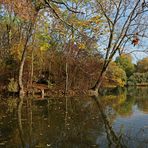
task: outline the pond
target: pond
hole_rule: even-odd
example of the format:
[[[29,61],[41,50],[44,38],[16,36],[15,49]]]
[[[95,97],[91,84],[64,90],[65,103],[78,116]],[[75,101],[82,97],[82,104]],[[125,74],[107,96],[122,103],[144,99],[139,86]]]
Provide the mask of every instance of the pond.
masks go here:
[[[44,148],[48,147],[55,148],[89,148],[93,147],[102,148],[114,148],[118,147],[125,148],[148,148],[148,88],[129,88],[123,92],[105,95],[101,97],[86,97],[52,98],[47,98],[44,100],[38,100],[35,98],[32,100],[28,98],[18,104],[17,99],[7,98],[1,98],[0,108],[0,147],[17,148]]]

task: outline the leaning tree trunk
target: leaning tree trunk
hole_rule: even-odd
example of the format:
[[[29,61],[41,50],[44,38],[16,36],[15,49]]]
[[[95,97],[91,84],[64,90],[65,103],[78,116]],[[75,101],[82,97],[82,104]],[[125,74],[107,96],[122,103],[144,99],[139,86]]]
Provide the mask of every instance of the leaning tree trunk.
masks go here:
[[[25,93],[24,89],[23,80],[23,74],[24,66],[27,54],[27,47],[30,37],[31,39],[32,31],[32,26],[33,28],[32,24],[32,22],[29,27],[28,33],[26,39],[23,50],[21,61],[19,69],[19,79],[18,83],[19,87],[19,96],[21,99],[24,98]]]
[[[98,96],[99,94],[99,90],[101,86],[102,82],[104,78],[105,72],[107,71],[102,71],[99,76],[96,83],[95,83],[94,87],[92,87],[89,91],[89,95],[92,96]]]
[[[98,92],[103,80],[105,73],[105,71],[102,71],[104,72],[100,72],[102,73],[100,74],[98,79],[96,83],[95,84],[95,85],[92,89],[97,92]]]
[[[107,68],[109,63],[105,64],[104,64],[101,72],[94,86],[94,87],[91,88],[90,92],[89,92],[91,96],[98,96],[100,87],[101,87],[102,82],[104,78],[105,72],[106,74],[106,70]]]
[[[24,65],[27,53],[27,46],[25,46],[23,51],[22,58],[19,70],[19,83],[18,81],[19,85],[19,97],[22,99],[24,97],[25,93],[23,83],[23,79],[22,81],[23,77],[23,73]]]

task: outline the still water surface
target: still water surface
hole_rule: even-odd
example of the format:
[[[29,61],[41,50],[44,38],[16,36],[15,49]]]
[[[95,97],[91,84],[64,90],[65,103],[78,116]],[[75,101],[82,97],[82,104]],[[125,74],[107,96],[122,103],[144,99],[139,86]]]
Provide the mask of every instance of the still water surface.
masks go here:
[[[148,88],[142,88],[137,89],[133,88],[128,90],[121,93],[112,94],[97,98],[85,97],[57,98],[47,98],[44,100],[36,100],[32,101],[28,98],[22,104],[22,102],[17,105],[17,99],[1,99],[0,108],[0,147],[13,148],[44,148],[48,147],[55,148],[89,148],[93,147],[102,148],[114,148],[118,147],[125,148],[148,148]]]

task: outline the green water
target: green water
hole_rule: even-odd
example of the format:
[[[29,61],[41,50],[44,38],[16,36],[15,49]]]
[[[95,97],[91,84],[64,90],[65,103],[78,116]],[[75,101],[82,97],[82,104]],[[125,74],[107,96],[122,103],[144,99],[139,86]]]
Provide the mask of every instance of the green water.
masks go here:
[[[24,102],[18,103],[17,99],[7,98],[9,99],[2,98],[0,105],[0,147],[13,148],[44,148],[48,147],[55,148],[89,148],[93,147],[102,148],[114,148],[118,147],[137,148],[148,148],[148,88],[137,89],[133,88],[125,91],[119,94],[112,94],[97,98],[85,97],[57,98],[47,98],[44,100],[32,100],[29,98],[25,98]]]

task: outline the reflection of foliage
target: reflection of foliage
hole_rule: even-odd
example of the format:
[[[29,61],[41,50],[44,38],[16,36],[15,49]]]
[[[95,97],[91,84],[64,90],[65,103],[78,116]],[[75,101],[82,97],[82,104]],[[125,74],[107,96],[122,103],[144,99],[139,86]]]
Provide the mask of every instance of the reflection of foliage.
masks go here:
[[[131,98],[128,97],[127,99],[127,96],[126,91],[122,92],[121,94],[117,95],[111,95],[103,96],[102,99],[103,105],[104,103],[106,107],[106,105],[111,105],[114,110],[120,115],[122,116],[126,116],[131,115],[132,111],[132,107],[134,103],[135,102],[133,97]]]
[[[10,137],[12,136],[14,140],[10,147],[17,147],[15,146],[14,145],[15,141],[19,141],[17,126],[16,121],[15,123],[16,117],[17,116],[13,116],[17,114],[14,114],[16,110],[17,102],[17,100],[15,99],[9,98],[5,99],[1,98],[0,99],[2,99],[0,103],[0,130],[1,134],[0,137],[1,143],[2,145],[0,146],[5,147],[6,147],[10,144],[7,143],[9,143],[8,139],[12,138]],[[17,135],[17,139],[16,137]]]
[[[84,98],[78,98],[74,97],[72,98],[52,98],[45,100],[39,101],[35,101],[30,107],[23,106],[22,111],[22,125],[24,133],[24,139],[26,144],[29,140],[30,137],[33,141],[32,146],[33,147],[37,146],[46,147],[48,143],[52,147],[74,147],[78,146],[83,147],[90,147],[95,144],[95,139],[106,132],[103,127],[104,123],[102,122],[102,118],[100,113],[94,101],[90,97]],[[112,125],[113,120],[114,121],[118,114],[122,116],[127,116],[131,114],[131,109],[135,101],[135,97],[130,97],[126,98],[126,91],[118,95],[110,95],[99,98],[103,110],[108,117],[109,121],[109,129]],[[6,100],[4,104],[1,101],[1,106],[2,110],[0,110],[1,116],[6,115],[7,121],[12,119],[16,115],[12,116],[12,110],[11,108],[15,109],[16,104],[16,100],[12,100],[11,98]],[[19,135],[17,135],[18,129],[16,133],[17,127],[13,126],[12,132],[7,131],[6,138],[11,135],[11,141],[13,141],[13,144],[14,147],[20,143]],[[137,100],[138,107],[142,110],[143,105],[148,105],[143,100],[141,106],[141,99]],[[15,120],[11,120],[10,124],[16,124]],[[3,113],[1,113],[5,105],[5,109]],[[146,89],[140,92],[143,93]],[[30,131],[34,131],[30,134],[29,136]],[[4,126],[4,127],[8,127],[8,125]],[[9,144],[12,144],[10,141]],[[3,121],[6,119],[2,119]],[[7,123],[5,120],[5,124]],[[110,109],[113,108],[113,110]],[[113,113],[110,112],[113,111]]]
[[[137,104],[139,109],[145,113],[148,113],[148,100],[146,99],[140,99],[142,100],[137,100]]]
[[[148,94],[148,87],[128,87],[128,91],[127,91],[129,96],[132,96],[137,99],[138,98],[147,98]]]
[[[148,88],[142,88],[141,90],[140,88],[139,95],[137,95],[138,97],[136,100],[137,105],[140,110],[146,113],[148,113]]]
[[[11,98],[12,97],[8,98],[4,101],[2,100],[0,104],[1,111],[0,109],[1,113],[0,111],[0,116],[1,118],[4,114],[9,113],[7,114],[11,113],[16,109],[17,105],[17,99]],[[2,99],[1,97],[0,99]]]
[[[137,88],[133,87],[129,87],[128,90],[128,96],[130,96],[135,100],[137,100],[135,102],[140,110],[147,113],[148,111],[148,99],[147,101],[148,97],[148,87],[139,87]]]
[[[132,113],[132,107],[135,102],[134,98],[129,98],[124,102],[122,102],[124,103],[120,105],[115,107],[116,108],[114,108],[119,115],[124,116],[130,116]]]
[[[121,148],[125,147],[124,144],[121,139],[122,136],[123,135],[118,133],[118,136],[117,134],[114,130],[111,124],[109,119],[108,118],[108,117],[104,111],[104,110],[99,99],[96,97],[94,97],[95,100],[97,105],[102,117],[102,121],[103,120],[106,132],[108,141],[110,146],[111,145],[114,147],[121,147]]]
[[[8,112],[13,112],[13,111],[17,106],[17,100],[12,98],[11,98],[7,100],[8,110]]]
[[[1,110],[0,108],[0,121],[1,121],[6,112],[5,113],[6,107],[6,103],[5,103],[2,101],[1,100],[0,106]]]
[[[101,97],[101,98],[103,102],[101,102],[105,105],[112,105],[114,107],[124,103],[126,100],[126,93],[122,92],[124,93],[117,95],[109,95]]]

